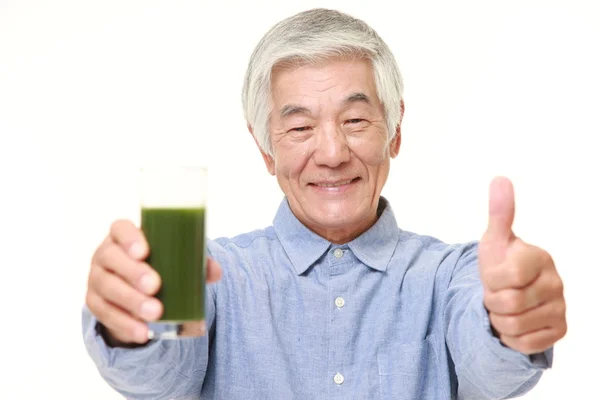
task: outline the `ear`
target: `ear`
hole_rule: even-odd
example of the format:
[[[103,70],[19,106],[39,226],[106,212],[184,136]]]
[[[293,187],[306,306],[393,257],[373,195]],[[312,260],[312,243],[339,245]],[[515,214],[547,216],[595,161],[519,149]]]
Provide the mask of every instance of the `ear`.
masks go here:
[[[401,142],[401,124],[403,119],[405,106],[404,105],[404,101],[402,98],[400,108],[401,115],[400,113],[400,120],[396,128],[395,136],[392,140],[389,145],[390,153],[391,158],[395,158],[399,153]]]
[[[275,165],[273,157],[264,152],[260,145],[259,144],[253,132],[253,128],[251,125],[247,125],[248,130],[252,136],[254,141],[258,148],[261,154],[266,166],[269,173],[274,176],[275,174]]]

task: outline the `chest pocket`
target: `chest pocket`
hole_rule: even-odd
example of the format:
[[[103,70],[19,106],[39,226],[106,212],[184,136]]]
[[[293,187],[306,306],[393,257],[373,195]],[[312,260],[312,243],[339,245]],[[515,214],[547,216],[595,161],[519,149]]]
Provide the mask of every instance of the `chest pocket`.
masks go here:
[[[391,344],[380,349],[377,356],[381,400],[430,400],[447,399],[449,394],[441,393],[439,370],[439,358],[437,354],[436,340],[432,335],[423,340],[409,343]]]

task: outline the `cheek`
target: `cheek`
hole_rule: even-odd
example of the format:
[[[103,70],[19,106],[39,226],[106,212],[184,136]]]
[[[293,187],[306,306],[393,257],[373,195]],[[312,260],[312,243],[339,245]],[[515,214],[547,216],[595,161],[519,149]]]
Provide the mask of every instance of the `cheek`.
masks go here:
[[[389,157],[388,153],[386,150],[385,142],[378,138],[364,138],[356,137],[349,141],[349,146],[358,159],[367,166],[378,166],[386,162]]]
[[[280,145],[275,158],[275,168],[278,176],[288,178],[297,177],[302,172],[310,157],[309,145],[294,143],[296,144]]]

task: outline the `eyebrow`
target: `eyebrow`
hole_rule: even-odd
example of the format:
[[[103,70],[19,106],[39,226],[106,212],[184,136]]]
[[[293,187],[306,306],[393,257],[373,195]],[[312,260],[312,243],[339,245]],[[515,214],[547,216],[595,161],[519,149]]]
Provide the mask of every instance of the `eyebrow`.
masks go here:
[[[352,103],[357,102],[362,102],[371,105],[372,103],[369,97],[364,93],[360,92],[356,92],[348,96],[348,97],[341,103],[346,106]]]
[[[285,118],[295,114],[303,114],[312,115],[311,111],[306,107],[294,104],[289,104],[282,107],[280,111],[280,117]],[[356,92],[351,94],[345,98],[342,102],[342,106],[347,106],[353,103],[358,102],[362,102],[366,104],[371,105],[372,103],[369,97],[364,93],[360,92]]]
[[[311,111],[307,108],[302,106],[292,104],[288,104],[288,105],[283,106],[280,111],[280,114],[281,118],[285,118],[291,115],[298,114],[306,114],[311,115]]]

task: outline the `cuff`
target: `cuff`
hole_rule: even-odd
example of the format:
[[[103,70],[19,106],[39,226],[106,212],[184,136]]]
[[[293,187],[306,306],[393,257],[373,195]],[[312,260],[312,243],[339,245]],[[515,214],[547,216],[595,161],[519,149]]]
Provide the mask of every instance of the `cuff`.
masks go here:
[[[150,354],[154,352],[157,346],[160,346],[160,341],[156,340],[149,341],[146,345],[134,348],[130,348],[110,347],[105,341],[100,332],[100,323],[85,306],[82,315],[82,325],[84,341],[87,350],[90,356],[98,368],[111,368],[116,366],[137,365],[146,361]]]

